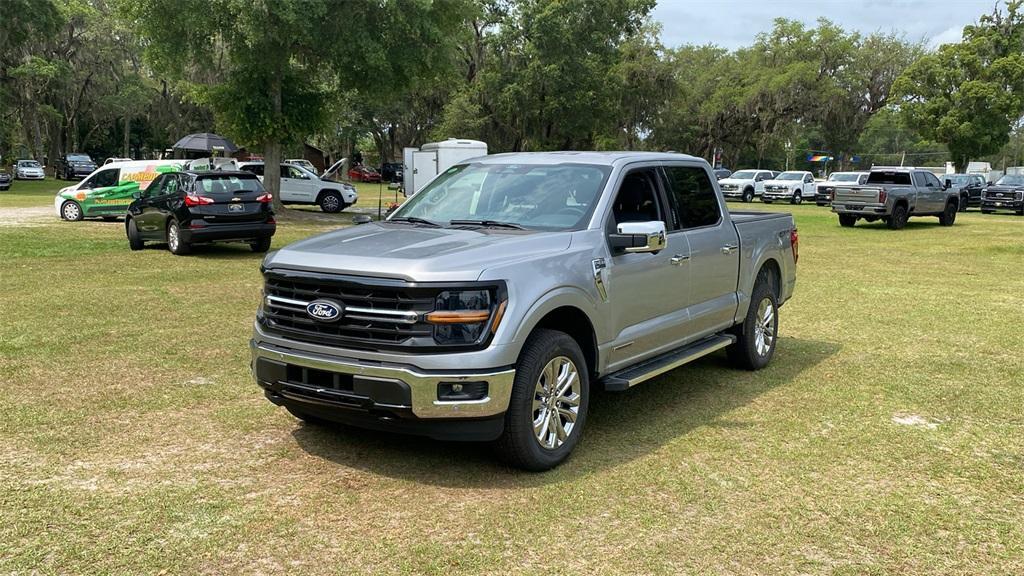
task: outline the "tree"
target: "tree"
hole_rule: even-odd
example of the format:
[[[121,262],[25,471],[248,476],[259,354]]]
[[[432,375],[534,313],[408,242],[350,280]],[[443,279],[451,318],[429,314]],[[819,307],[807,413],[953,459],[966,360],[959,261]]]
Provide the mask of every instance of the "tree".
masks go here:
[[[1008,142],[1011,128],[1024,113],[1024,16],[1022,0],[1013,0],[1007,3],[1005,14],[997,8],[989,15],[982,16],[977,25],[965,27],[961,43],[943,45],[934,53],[922,57],[896,80],[892,90],[898,95],[897,105],[909,125],[925,137],[946,144],[958,169],[964,171],[970,159],[996,153]]]
[[[414,85],[417,78],[434,68],[447,65],[444,49],[461,23],[462,0],[389,0],[343,3],[326,0],[278,0],[256,3],[246,0],[121,0],[121,10],[147,40],[146,60],[159,72],[192,84],[194,97],[213,108],[219,129],[242,143],[262,146],[266,165],[264,183],[274,198],[275,209],[283,213],[279,192],[279,169],[283,144],[297,143],[325,126],[333,92],[356,89],[362,98],[376,98],[392,90]]]

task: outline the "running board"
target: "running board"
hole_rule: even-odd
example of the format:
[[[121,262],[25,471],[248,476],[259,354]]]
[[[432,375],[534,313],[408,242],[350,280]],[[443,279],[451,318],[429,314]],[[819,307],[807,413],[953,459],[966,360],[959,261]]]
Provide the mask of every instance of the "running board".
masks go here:
[[[736,336],[728,334],[719,334],[704,339],[684,347],[663,354],[602,378],[601,382],[605,390],[614,391],[623,391],[633,386],[733,344],[736,340]]]

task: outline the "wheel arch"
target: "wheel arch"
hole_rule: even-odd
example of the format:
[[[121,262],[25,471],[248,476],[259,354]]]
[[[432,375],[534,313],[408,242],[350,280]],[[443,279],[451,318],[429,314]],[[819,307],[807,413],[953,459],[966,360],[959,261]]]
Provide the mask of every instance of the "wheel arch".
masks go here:
[[[598,367],[598,352],[596,334],[589,318],[581,309],[571,305],[562,305],[548,312],[538,320],[531,329],[530,334],[539,329],[548,329],[558,331],[566,334],[575,340],[583,353],[592,382],[597,375]]]

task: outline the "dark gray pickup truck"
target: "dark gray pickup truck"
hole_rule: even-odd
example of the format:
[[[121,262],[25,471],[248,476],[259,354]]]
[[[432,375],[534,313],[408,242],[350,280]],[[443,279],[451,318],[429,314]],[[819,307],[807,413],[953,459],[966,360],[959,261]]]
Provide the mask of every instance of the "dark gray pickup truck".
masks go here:
[[[910,216],[937,216],[943,226],[953,226],[959,208],[960,196],[958,191],[949,189],[931,171],[906,167],[872,168],[865,185],[837,187],[833,193],[832,211],[838,214],[840,225],[844,227],[853,227],[860,218],[870,222],[881,220],[887,223],[888,227],[895,230],[902,229]]]

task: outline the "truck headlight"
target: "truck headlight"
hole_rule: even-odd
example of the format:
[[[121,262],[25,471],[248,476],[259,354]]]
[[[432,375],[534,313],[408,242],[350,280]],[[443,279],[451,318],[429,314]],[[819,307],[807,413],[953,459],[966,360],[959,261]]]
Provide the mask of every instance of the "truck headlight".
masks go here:
[[[488,329],[495,330],[504,311],[505,301],[500,303],[493,322],[489,322],[492,317],[493,304],[491,291],[486,289],[476,289],[472,290],[446,290],[436,297],[434,311],[425,315],[426,322],[434,325],[433,336],[437,344],[469,344],[479,341]]]

